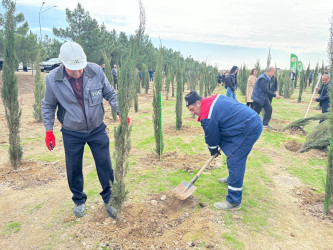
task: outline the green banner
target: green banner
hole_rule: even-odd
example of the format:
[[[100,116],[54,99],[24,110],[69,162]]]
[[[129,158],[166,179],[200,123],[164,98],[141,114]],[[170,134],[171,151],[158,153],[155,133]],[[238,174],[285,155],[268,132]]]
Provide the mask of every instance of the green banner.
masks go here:
[[[301,73],[303,69],[303,65],[301,61],[299,61],[298,60],[297,65],[298,76],[300,76],[300,72]]]
[[[297,66],[298,57],[294,54],[291,54],[290,61],[290,70],[293,70],[293,72],[296,72]]]

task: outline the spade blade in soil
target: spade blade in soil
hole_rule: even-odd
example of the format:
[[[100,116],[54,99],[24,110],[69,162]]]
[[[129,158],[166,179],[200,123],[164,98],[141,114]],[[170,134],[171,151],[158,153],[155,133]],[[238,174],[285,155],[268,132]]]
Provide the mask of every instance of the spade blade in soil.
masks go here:
[[[196,186],[192,185],[189,188],[189,183],[186,181],[182,181],[182,183],[177,186],[174,191],[174,196],[181,200],[184,200],[188,198],[197,188]]]

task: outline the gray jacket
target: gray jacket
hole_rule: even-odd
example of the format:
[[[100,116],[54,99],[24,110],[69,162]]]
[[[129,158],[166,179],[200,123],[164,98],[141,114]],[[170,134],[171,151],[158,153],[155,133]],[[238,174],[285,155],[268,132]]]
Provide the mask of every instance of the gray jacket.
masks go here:
[[[90,132],[99,126],[104,122],[104,115],[103,98],[105,98],[117,113],[117,106],[118,106],[116,93],[114,89],[110,84],[100,66],[93,63],[88,63],[84,69],[83,84],[83,92],[85,111],[85,115],[82,109],[76,98],[73,90],[66,76],[63,65],[51,71],[46,78],[46,87],[45,96],[42,102],[43,120],[46,131],[52,130],[54,125],[56,107],[58,107],[57,113],[57,117],[63,128],[74,131],[83,132]]]

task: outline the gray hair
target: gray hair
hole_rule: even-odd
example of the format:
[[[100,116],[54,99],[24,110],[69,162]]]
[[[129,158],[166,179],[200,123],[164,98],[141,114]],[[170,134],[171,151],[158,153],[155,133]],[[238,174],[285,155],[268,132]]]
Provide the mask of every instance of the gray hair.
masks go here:
[[[330,79],[330,75],[328,74],[324,74],[322,77],[326,76],[329,80]]]
[[[276,67],[268,67],[266,70],[266,72],[270,72],[276,69],[274,68]]]

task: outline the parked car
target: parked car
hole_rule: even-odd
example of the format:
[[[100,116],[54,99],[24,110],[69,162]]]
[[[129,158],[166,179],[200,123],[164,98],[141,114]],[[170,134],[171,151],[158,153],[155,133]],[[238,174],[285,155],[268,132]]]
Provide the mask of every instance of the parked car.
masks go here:
[[[57,67],[60,66],[61,62],[59,59],[60,58],[52,58],[48,60],[40,63],[40,69],[42,72],[47,71],[47,72],[52,70]]]

